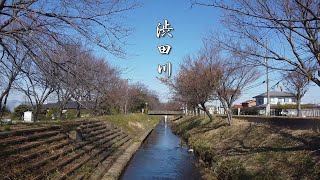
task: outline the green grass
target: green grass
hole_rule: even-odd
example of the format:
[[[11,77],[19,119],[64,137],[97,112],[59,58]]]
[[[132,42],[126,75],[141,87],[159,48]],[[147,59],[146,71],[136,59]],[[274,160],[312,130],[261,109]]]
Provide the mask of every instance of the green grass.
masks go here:
[[[103,120],[111,123],[121,128],[132,135],[137,135],[146,130],[152,128],[157,124],[158,124],[160,120],[160,116],[152,116],[139,113],[135,113],[137,114],[129,114],[125,115],[123,114],[115,115],[111,115],[98,117],[99,120]]]

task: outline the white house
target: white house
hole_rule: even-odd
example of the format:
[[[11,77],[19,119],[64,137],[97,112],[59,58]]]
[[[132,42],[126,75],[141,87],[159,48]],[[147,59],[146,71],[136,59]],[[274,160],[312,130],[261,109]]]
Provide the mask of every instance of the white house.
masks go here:
[[[296,99],[294,94],[286,92],[270,91],[270,104],[276,105],[277,104],[296,104]],[[252,97],[256,99],[256,106],[260,106],[268,104],[267,103],[267,93],[263,93],[263,94],[258,95],[254,97]]]

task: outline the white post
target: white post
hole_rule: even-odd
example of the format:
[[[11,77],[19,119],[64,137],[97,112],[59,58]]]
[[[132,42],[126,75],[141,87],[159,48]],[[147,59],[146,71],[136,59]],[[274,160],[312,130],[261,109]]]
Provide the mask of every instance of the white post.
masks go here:
[[[167,127],[167,115],[165,115],[165,127]]]

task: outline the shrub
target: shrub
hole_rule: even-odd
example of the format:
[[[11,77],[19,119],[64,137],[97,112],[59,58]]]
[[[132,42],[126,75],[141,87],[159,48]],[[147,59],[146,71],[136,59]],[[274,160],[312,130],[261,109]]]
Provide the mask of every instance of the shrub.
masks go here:
[[[258,115],[259,113],[259,111],[260,109],[256,107],[243,107],[245,108],[241,108],[241,115]]]
[[[21,118],[23,116],[24,112],[29,111],[33,110],[32,109],[32,107],[27,105],[23,105],[23,104],[18,106],[14,109],[13,118]]]

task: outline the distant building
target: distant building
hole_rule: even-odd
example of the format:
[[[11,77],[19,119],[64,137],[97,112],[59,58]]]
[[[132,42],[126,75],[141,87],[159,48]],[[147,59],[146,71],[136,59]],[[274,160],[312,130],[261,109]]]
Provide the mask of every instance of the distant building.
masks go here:
[[[212,105],[207,105],[209,106],[206,106],[210,114],[224,114],[224,110],[223,107],[216,106]]]
[[[256,101],[254,100],[248,100],[246,101],[241,103],[242,107],[251,107],[256,106]]]
[[[276,105],[277,104],[296,104],[296,99],[294,94],[285,92],[271,91],[270,92],[270,104]],[[263,93],[263,94],[258,95],[254,97],[252,97],[256,99],[256,106],[262,106],[267,104],[267,93]]]
[[[233,108],[238,109],[239,108],[243,108],[242,104],[235,104],[233,107]]]

